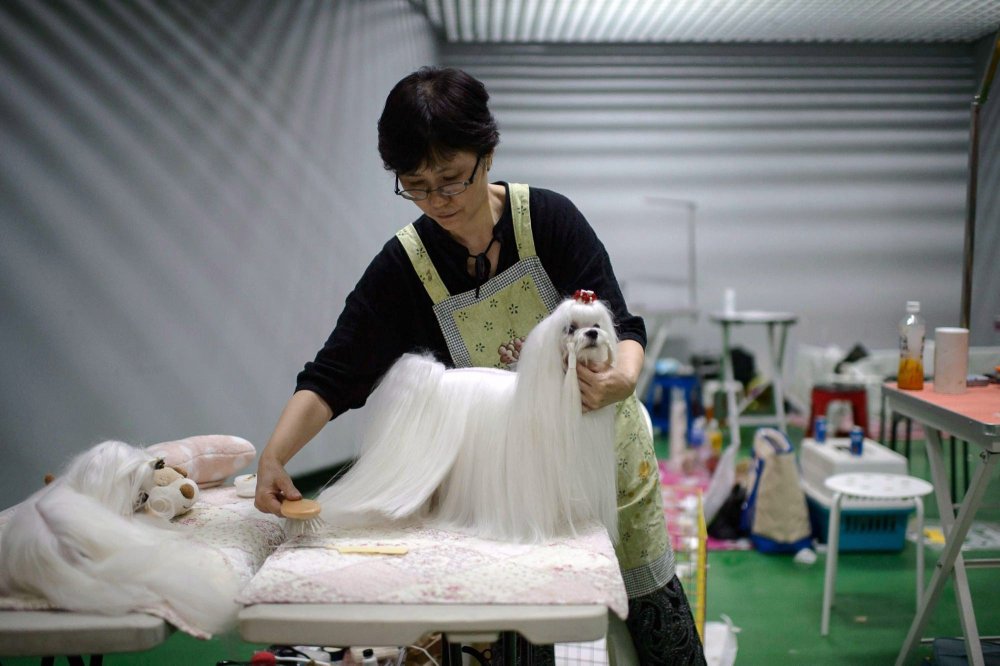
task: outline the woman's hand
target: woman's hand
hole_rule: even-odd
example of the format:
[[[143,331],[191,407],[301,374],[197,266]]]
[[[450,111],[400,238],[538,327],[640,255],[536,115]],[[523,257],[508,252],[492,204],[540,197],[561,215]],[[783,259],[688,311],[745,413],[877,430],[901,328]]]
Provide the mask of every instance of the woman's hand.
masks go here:
[[[288,402],[278,421],[275,430],[260,457],[258,465],[255,506],[261,512],[281,515],[281,502],[285,499],[298,500],[302,497],[284,468],[285,464],[322,429],[332,416],[332,411],[319,395],[309,390],[296,391]]]
[[[577,372],[581,395],[581,401],[585,412],[595,410],[618,402],[625,399],[633,392],[635,385],[625,374],[610,365],[591,367],[582,364],[577,364]]]
[[[644,358],[644,348],[637,342],[625,339],[618,344],[618,357],[614,368],[608,365],[588,367],[582,364],[577,364],[577,372],[584,412],[598,409],[628,398],[635,389]]]
[[[261,512],[281,515],[281,503],[284,499],[297,500],[301,499],[302,495],[295,487],[290,477],[285,470],[283,465],[276,459],[268,455],[262,455],[258,464],[255,500],[255,507]]]

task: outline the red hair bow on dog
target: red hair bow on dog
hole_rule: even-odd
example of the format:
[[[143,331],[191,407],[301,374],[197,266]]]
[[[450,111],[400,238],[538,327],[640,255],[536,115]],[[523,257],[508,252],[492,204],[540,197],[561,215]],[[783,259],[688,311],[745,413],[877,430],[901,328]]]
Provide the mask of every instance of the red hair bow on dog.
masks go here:
[[[580,289],[575,292],[573,298],[577,301],[586,304],[594,303],[597,299],[595,292],[588,290]]]

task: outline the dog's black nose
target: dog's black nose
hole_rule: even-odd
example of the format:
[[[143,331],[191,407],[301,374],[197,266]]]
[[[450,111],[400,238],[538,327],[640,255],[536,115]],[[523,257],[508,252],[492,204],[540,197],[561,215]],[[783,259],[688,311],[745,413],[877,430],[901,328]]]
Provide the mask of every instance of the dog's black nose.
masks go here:
[[[585,335],[588,339],[592,340],[596,340],[598,337],[598,333],[595,329],[591,329],[586,331]]]

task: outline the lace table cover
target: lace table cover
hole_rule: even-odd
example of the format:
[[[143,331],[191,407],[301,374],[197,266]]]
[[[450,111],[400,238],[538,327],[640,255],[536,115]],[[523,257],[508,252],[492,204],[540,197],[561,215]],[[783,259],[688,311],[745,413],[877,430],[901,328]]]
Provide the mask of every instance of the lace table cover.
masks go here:
[[[319,535],[300,536],[288,541],[272,554],[237,599],[242,604],[283,603],[488,604],[604,604],[623,619],[627,613],[627,597],[613,548],[604,528],[595,524],[577,536],[534,545],[498,542],[427,527],[332,528]],[[403,546],[408,551],[401,555],[341,553],[335,548],[352,546]]]

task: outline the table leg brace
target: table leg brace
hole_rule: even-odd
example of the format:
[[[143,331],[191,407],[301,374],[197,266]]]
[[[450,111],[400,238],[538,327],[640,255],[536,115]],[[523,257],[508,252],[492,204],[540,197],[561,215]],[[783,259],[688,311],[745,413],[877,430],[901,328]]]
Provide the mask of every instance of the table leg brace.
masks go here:
[[[927,452],[931,467],[936,499],[946,540],[946,544],[935,569],[928,589],[925,593],[896,661],[896,666],[902,666],[920,638],[938,601],[949,576],[955,574],[955,592],[959,607],[968,658],[973,666],[984,666],[984,662],[964,564],[961,554],[961,546],[984,496],[994,466],[997,462],[997,454],[985,452],[981,455],[982,463],[976,470],[956,518],[954,517],[952,501],[948,487],[939,433],[935,430],[927,429]]]

